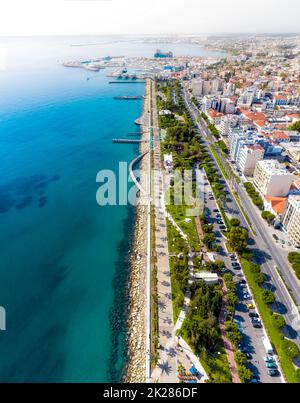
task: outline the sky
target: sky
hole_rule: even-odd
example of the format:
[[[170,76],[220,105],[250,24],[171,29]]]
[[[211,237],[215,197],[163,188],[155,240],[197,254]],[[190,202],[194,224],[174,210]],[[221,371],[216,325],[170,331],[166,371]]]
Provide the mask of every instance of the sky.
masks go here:
[[[118,34],[175,34],[232,33],[299,32],[300,0],[294,0],[197,0],[1,0],[0,7],[0,35],[14,35],[18,36],[29,35],[85,35]]]

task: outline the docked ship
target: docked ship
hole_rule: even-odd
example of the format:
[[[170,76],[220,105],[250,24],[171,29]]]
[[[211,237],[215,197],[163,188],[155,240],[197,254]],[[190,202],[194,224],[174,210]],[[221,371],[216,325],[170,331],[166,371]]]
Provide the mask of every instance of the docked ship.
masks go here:
[[[159,48],[154,55],[155,58],[173,58],[174,56],[172,52],[162,52]]]

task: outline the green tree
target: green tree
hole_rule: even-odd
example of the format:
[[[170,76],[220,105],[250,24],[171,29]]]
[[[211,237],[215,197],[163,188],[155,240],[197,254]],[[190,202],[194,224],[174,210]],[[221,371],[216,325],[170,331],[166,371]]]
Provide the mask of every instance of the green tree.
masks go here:
[[[235,218],[234,218],[232,219],[231,219],[230,223],[231,227],[239,227],[240,225],[240,220],[239,220]]]
[[[234,354],[235,362],[240,366],[245,365],[246,361],[247,363],[247,359],[245,355],[245,354],[239,351],[236,351]]]
[[[242,383],[250,383],[253,377],[253,376],[252,372],[243,365],[238,367],[238,374],[240,379]]]
[[[204,235],[203,239],[203,243],[208,247],[210,247],[214,241],[215,241],[216,237],[214,233],[208,233]]]
[[[279,329],[283,329],[286,325],[286,321],[285,321],[284,317],[278,314],[274,314],[273,316],[272,314],[272,321],[275,326]]]
[[[262,298],[263,300],[267,305],[271,305],[271,304],[275,303],[276,299],[276,298],[273,292],[272,292],[268,290],[264,290],[262,294]]]
[[[253,276],[255,282],[260,286],[264,284],[265,280],[265,275],[262,273],[258,273],[254,274],[254,278]]]
[[[259,265],[251,263],[250,269],[251,273],[256,274],[257,274],[261,273],[261,269]]]
[[[290,340],[286,339],[284,339],[281,344],[282,350],[292,359],[296,359],[299,355],[299,349],[297,345],[298,344],[296,344]]]
[[[230,245],[233,250],[239,253],[243,252],[247,247],[249,239],[248,232],[246,229],[239,227],[232,227],[230,231],[228,236]]]
[[[289,126],[289,130],[293,131],[297,131],[300,132],[300,120],[299,120],[293,124]]]
[[[230,292],[228,292],[227,297],[227,301],[230,306],[234,307],[238,302],[238,297],[234,294],[236,293]]]

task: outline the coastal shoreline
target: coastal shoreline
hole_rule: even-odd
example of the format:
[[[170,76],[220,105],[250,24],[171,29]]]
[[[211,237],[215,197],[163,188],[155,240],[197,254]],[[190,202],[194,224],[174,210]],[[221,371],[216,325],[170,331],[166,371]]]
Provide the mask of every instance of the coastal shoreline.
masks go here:
[[[130,264],[130,270],[128,286],[128,307],[127,326],[126,349],[126,363],[123,381],[127,383],[146,383],[146,290],[147,284],[146,280],[147,260],[147,221],[148,201],[145,195],[140,194],[140,199],[138,205],[136,206],[133,243],[129,260]],[[150,81],[147,80],[145,88],[145,97],[142,116],[138,121],[141,127],[141,140],[149,140],[149,128],[145,124],[150,106]],[[149,174],[148,170],[150,154],[147,154],[141,159],[139,168],[140,172],[140,184],[146,190],[148,186]],[[146,153],[150,145],[145,141],[140,144],[140,154]]]

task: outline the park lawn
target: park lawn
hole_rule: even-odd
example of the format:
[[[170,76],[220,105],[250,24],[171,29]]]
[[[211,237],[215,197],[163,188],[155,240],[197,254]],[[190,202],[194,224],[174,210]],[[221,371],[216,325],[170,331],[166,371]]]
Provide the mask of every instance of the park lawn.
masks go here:
[[[254,281],[253,275],[250,270],[250,262],[244,259],[241,259],[242,264],[244,273],[246,277],[251,290],[254,296],[255,301],[258,307],[259,312],[265,326],[267,332],[279,358],[280,364],[284,375],[288,383],[297,383],[296,371],[291,359],[289,358],[281,348],[282,336],[281,332],[274,325],[272,321],[272,317],[270,309],[265,303],[262,298],[263,289]]]
[[[215,357],[204,354],[200,357],[201,362],[203,366],[210,378],[213,383],[232,383],[232,379],[227,357],[224,346],[221,341],[219,348],[219,352],[220,354]]]
[[[200,252],[200,242],[198,234],[194,217],[187,217],[186,214],[187,209],[192,208],[185,205],[171,205],[167,207],[168,211],[171,215],[175,221],[187,237],[191,248],[193,252]],[[190,222],[185,222],[185,219],[190,219]]]
[[[169,259],[170,270],[171,280],[172,300],[173,308],[173,319],[175,324],[177,320],[183,306],[184,300],[185,291],[182,290],[182,286],[176,277],[175,268],[178,263],[178,257],[172,255]],[[177,231],[167,219],[167,233],[168,239],[169,253],[177,255],[182,254],[187,256],[188,250],[186,243],[180,236]],[[188,265],[186,268],[188,275]]]

